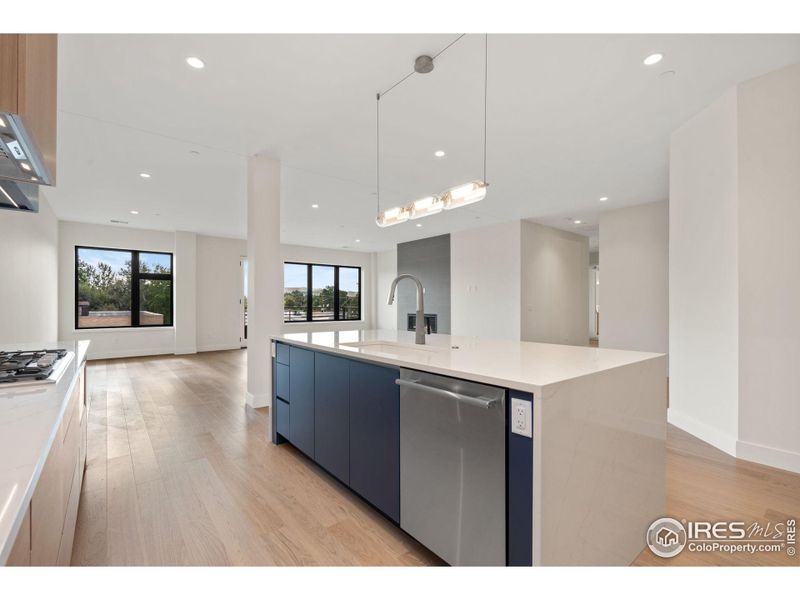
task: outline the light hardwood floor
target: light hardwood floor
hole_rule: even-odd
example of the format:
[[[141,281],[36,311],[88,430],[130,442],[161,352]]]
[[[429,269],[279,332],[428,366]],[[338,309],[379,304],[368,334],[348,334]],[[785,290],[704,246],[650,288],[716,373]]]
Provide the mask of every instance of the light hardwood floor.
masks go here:
[[[89,426],[89,454],[72,559],[72,565],[438,565],[442,562],[291,446],[269,444],[269,411],[243,407],[247,355],[243,350],[188,355],[89,362],[88,380],[92,403]],[[733,459],[679,430],[669,428],[668,514],[713,519],[729,516],[739,519],[800,515],[800,476]],[[635,564],[742,564],[742,557],[683,555],[663,561],[644,551]],[[776,556],[747,557],[745,564],[776,564]]]

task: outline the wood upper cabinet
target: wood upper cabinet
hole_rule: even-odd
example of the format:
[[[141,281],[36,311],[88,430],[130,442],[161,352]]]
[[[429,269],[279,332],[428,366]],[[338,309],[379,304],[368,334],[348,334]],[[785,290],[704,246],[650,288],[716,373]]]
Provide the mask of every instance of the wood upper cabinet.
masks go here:
[[[20,115],[26,127],[30,132],[48,170],[55,181],[56,176],[57,102],[57,57],[58,39],[56,34],[0,34],[0,112],[7,112]]]

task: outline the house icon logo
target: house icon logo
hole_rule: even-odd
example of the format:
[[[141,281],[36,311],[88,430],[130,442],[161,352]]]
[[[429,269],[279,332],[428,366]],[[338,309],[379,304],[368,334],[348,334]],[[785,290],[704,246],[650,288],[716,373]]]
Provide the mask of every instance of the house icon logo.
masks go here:
[[[666,527],[662,527],[656,534],[656,539],[661,545],[666,546],[672,546],[678,543],[678,534],[671,530]]]
[[[667,517],[663,517],[654,521],[648,529],[646,537],[646,542],[651,551],[656,555],[663,558],[670,558],[676,556],[682,551],[686,544],[687,538],[687,534],[684,525],[677,520]]]

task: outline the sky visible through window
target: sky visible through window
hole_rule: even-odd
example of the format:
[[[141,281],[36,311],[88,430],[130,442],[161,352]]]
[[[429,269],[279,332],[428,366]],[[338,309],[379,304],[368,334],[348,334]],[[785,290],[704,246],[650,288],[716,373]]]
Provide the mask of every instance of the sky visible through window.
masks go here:
[[[307,266],[298,264],[290,264],[286,263],[284,267],[285,279],[285,288],[305,288],[307,285]]]
[[[166,254],[154,253],[148,253],[140,252],[139,257],[141,271],[145,271],[144,266],[147,265],[147,272],[156,272],[157,267],[161,267],[165,273],[170,271],[170,256]]]
[[[359,280],[359,271],[355,268],[340,268],[339,275],[339,289],[346,291],[358,291]]]
[[[101,250],[82,248],[78,250],[80,259],[93,266],[97,267],[99,263],[104,263],[111,267],[116,274],[124,267],[126,262],[131,260],[131,253],[124,251],[117,251]]]
[[[97,267],[99,263],[104,263],[111,267],[114,273],[119,273],[127,261],[131,261],[131,254],[129,251],[117,250],[103,250],[87,248],[78,248],[79,258],[90,265]],[[140,255],[140,263],[146,263],[148,267],[148,271],[152,272],[155,268],[160,266],[167,272],[169,272],[170,266],[170,257],[168,254],[152,253],[146,253],[142,252]]]
[[[290,264],[286,263],[284,270],[284,286],[287,288],[305,288],[307,285],[307,269],[305,264]],[[340,289],[350,291],[358,291],[358,277],[359,273],[357,268],[340,268]],[[316,277],[314,283],[315,288],[321,285],[333,285],[332,272],[328,278]],[[323,274],[319,271],[319,275]]]

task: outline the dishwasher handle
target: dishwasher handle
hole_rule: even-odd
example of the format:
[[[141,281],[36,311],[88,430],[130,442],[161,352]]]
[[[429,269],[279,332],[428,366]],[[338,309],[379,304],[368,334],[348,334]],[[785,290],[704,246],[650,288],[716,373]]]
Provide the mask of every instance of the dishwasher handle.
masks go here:
[[[499,399],[491,398],[469,396],[453,391],[430,386],[421,383],[417,380],[408,380],[399,378],[394,381],[398,385],[429,393],[468,404],[479,408],[486,409],[490,408],[499,401]]]

